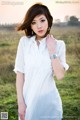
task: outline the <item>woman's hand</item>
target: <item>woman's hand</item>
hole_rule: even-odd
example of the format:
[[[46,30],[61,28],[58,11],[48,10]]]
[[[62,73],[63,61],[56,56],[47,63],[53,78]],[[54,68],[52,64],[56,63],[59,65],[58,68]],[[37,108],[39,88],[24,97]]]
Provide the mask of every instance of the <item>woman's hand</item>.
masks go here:
[[[22,102],[18,103],[18,111],[20,118],[20,120],[25,120],[25,115],[27,106],[26,105],[24,101],[20,101]]]
[[[56,76],[58,80],[59,80],[63,79],[65,71],[62,65],[61,66],[61,62],[59,58],[58,57],[55,59],[51,59],[53,69],[54,73]],[[55,39],[52,35],[48,35],[46,41],[48,49],[50,55],[53,54],[57,53],[56,52],[56,43],[57,43]]]
[[[54,35],[49,35],[48,33],[46,40],[47,45],[50,55],[54,53],[56,53],[56,41],[54,37],[52,36]]]

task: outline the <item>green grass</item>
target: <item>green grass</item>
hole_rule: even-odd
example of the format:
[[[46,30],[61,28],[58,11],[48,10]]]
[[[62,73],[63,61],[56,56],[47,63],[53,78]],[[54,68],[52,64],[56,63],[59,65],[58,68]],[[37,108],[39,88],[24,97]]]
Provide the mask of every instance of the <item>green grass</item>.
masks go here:
[[[61,99],[62,97],[63,108],[64,114],[63,112],[64,117],[63,120],[79,120],[80,118],[80,94],[79,96],[80,90],[80,41],[80,28],[78,27],[54,27],[54,25],[51,31],[55,38],[64,40],[66,44],[67,54],[67,63],[71,66],[65,75],[64,79],[59,81],[60,80],[55,80],[56,82],[56,84],[60,93]],[[9,114],[9,120],[16,120],[18,119],[17,104],[16,88],[15,87],[16,77],[14,72],[13,71],[16,54],[16,53],[18,42],[23,33],[19,32],[21,33],[15,32],[17,31],[0,30],[0,112],[8,112]]]

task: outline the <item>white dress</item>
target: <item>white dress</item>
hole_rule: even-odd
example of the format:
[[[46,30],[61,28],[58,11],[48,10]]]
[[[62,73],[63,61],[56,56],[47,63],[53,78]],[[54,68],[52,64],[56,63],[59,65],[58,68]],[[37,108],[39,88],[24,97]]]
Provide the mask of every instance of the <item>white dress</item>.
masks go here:
[[[35,36],[34,36],[30,38],[24,36],[20,39],[17,51],[17,53],[15,61],[15,65],[14,69],[15,73],[18,71],[25,74],[25,80],[23,88],[23,94],[25,102],[27,106],[25,118],[25,120],[61,120],[63,112],[62,106],[62,102],[57,88],[54,80],[54,72],[52,68],[51,61],[46,43],[46,37],[41,40],[40,39],[40,43],[39,48],[35,40]],[[65,69],[66,70],[67,70],[69,66],[66,63],[66,58],[65,54],[66,50],[65,49],[65,45],[64,41],[60,40],[55,40],[57,41],[57,45],[56,47],[57,53],[61,61],[61,63]],[[18,119],[20,120],[20,118]]]

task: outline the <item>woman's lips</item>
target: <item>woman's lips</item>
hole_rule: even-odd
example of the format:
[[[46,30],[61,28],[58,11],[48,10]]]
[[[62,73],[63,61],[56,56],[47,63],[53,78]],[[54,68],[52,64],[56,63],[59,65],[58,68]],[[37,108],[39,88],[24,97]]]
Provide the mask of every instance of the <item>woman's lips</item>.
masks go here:
[[[43,33],[44,30],[39,30],[38,33]]]

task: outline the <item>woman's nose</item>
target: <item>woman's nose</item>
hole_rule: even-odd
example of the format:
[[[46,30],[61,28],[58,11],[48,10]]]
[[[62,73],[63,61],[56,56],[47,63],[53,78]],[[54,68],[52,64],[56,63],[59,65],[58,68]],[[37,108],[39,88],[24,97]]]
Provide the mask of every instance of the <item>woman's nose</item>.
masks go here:
[[[37,23],[37,28],[41,28],[42,27],[41,23]]]

